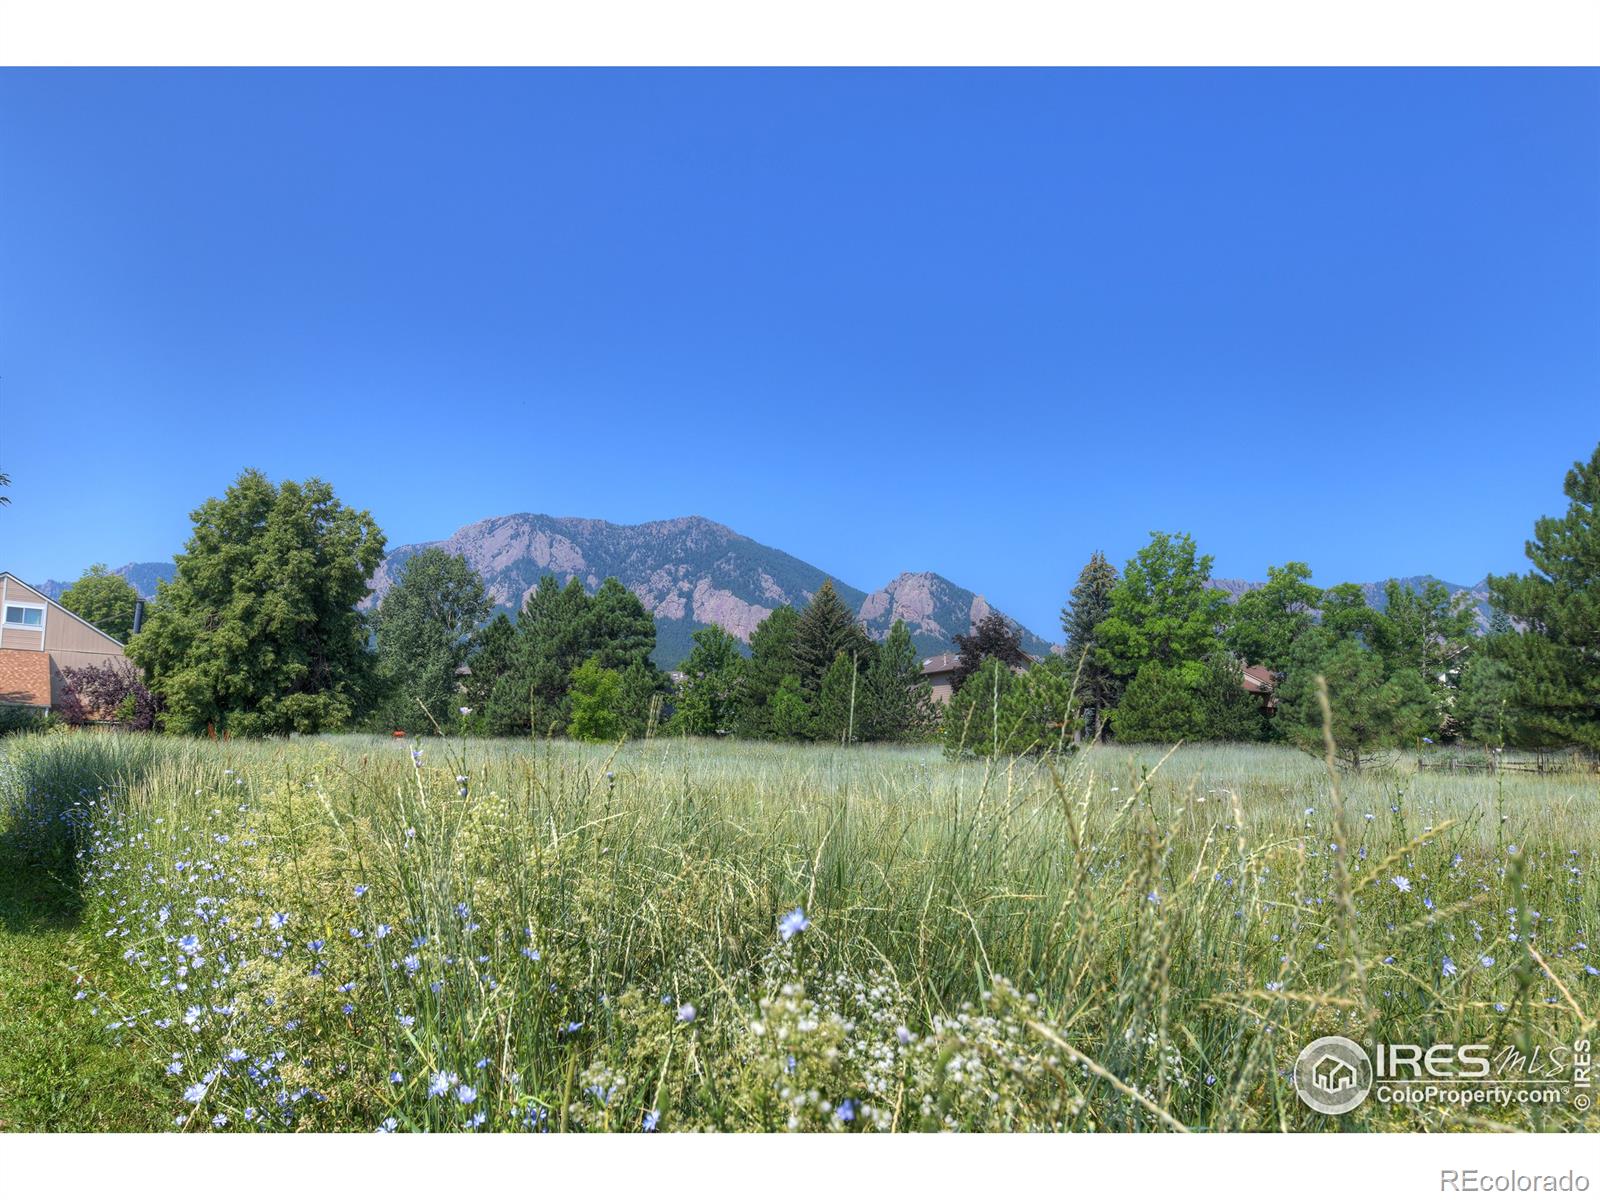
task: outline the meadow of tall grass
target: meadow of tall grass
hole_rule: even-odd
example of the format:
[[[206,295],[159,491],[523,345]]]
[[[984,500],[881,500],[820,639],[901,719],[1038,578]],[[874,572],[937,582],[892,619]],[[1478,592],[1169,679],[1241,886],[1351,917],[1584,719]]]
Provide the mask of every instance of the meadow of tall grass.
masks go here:
[[[1337,779],[1317,759],[1280,747],[1098,748],[1071,757],[950,764],[932,748],[838,748],[659,739],[607,749],[565,743],[347,737],[222,743],[110,734],[16,736],[0,743],[0,836],[22,860],[69,882],[102,955],[66,966],[61,1002],[85,1008],[166,1089],[161,1124],[187,1130],[1209,1130],[1578,1128],[1587,1113],[1560,1105],[1365,1105],[1341,1117],[1320,1116],[1298,1101],[1290,1072],[1300,1047],[1324,1033],[1391,1042],[1482,1042],[1534,1052],[1591,1035],[1600,1003],[1596,868],[1600,780],[1591,775],[1453,775],[1395,767]]]

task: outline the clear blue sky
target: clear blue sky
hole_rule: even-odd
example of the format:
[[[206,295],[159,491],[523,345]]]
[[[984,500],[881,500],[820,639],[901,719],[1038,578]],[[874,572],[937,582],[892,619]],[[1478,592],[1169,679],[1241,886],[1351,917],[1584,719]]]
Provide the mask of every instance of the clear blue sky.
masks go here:
[[[0,72],[0,468],[13,475],[13,507],[0,512],[0,565],[26,578],[73,578],[88,562],[165,559],[182,547],[190,510],[251,464],[276,477],[325,476],[346,501],[371,510],[394,544],[441,537],[473,519],[524,510],[627,521],[702,513],[871,590],[902,570],[937,569],[1044,632],[1092,549],[1125,560],[1154,528],[1191,530],[1223,576],[1261,577],[1268,563],[1307,559],[1322,583],[1429,572],[1464,583],[1518,566],[1534,518],[1562,508],[1561,474],[1600,441],[1600,73],[1539,71]]]

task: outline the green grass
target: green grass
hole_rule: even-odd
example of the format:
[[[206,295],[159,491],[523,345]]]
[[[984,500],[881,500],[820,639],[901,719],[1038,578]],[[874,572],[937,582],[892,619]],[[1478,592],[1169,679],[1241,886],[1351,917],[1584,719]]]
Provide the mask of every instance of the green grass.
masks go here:
[[[53,883],[0,931],[0,955],[38,996],[0,1038],[0,1117],[11,1127],[458,1129],[481,1116],[481,1129],[1071,1129],[1566,1128],[1581,1123],[1575,1111],[1536,1105],[1467,1110],[1364,1107],[1334,1119],[1301,1106],[1286,1075],[1301,1044],[1328,1032],[1363,1040],[1569,1044],[1600,1010],[1595,964],[1596,776],[1420,773],[1406,763],[1342,780],[1342,812],[1319,761],[1276,747],[1101,748],[1068,760],[949,764],[932,749],[798,747],[659,739],[618,748],[428,739],[415,765],[407,742],[355,737],[236,744],[85,735],[13,738],[0,745],[6,853],[54,865]],[[89,996],[73,1004],[69,966],[93,965]],[[777,921],[798,908],[810,927],[785,942]],[[85,1048],[51,1049],[56,1031],[72,1028]]]

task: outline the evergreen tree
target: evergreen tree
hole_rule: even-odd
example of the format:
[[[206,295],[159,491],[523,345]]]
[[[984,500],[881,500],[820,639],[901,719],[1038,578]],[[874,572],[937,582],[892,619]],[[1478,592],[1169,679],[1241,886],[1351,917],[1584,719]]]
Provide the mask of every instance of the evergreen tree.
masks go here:
[[[659,716],[669,695],[671,681],[648,659],[633,661],[620,672],[621,690],[619,700],[619,711],[628,737],[641,738],[651,734],[660,723]]]
[[[742,674],[736,727],[741,736],[756,738],[788,735],[780,733],[771,726],[772,709],[769,702],[788,677],[796,678],[795,641],[800,614],[789,605],[774,610],[757,625],[750,638],[751,655]]]
[[[654,620],[636,595],[613,577],[607,577],[589,602],[586,635],[587,644],[602,667],[620,671],[636,663],[648,661],[655,650],[656,630]]]
[[[987,659],[968,675],[961,688],[955,691],[943,710],[943,730],[944,752],[951,757],[970,755],[988,757],[996,755],[1006,743],[1009,727],[1001,721],[1009,706],[1013,690],[1020,686],[1019,678],[1011,667],[997,659]]]
[[[475,633],[468,651],[467,665],[470,672],[464,682],[464,704],[472,710],[468,718],[468,727],[481,732],[489,730],[489,708],[492,692],[496,685],[512,668],[516,645],[516,626],[504,612],[498,613]]]
[[[1499,638],[1492,638],[1482,651],[1474,654],[1462,670],[1455,714],[1460,727],[1461,736],[1472,743],[1501,748],[1516,738],[1516,682],[1514,674],[1498,654]]]
[[[822,679],[841,652],[865,661],[872,653],[873,644],[851,611],[839,597],[830,581],[824,581],[799,616],[794,633],[793,667],[809,700],[815,698],[820,691]]]
[[[1081,573],[1068,604],[1062,611],[1062,628],[1066,638],[1065,657],[1072,665],[1078,679],[1077,692],[1083,711],[1084,726],[1091,737],[1098,737],[1121,694],[1121,680],[1100,662],[1094,652],[1098,644],[1098,628],[1110,613],[1111,597],[1119,578],[1115,567],[1108,562],[1103,553],[1095,551]]]
[[[457,708],[465,703],[458,669],[466,664],[478,627],[490,610],[490,602],[481,578],[460,555],[451,555],[437,547],[428,547],[406,561],[377,610],[376,621],[379,688],[382,697],[375,711],[375,724],[389,728],[429,728],[430,719],[446,729],[457,725]]]
[[[1570,502],[1565,517],[1544,517],[1535,522],[1534,537],[1524,547],[1534,570],[1526,575],[1490,576],[1489,584],[1494,605],[1525,630],[1499,640],[1498,653],[1512,675],[1519,722],[1534,740],[1549,744],[1574,744],[1600,755],[1600,604],[1600,449],[1598,445],[1588,463],[1576,462],[1565,478],[1564,491]]]
[[[1079,703],[1074,690],[1076,667],[1062,656],[1050,655],[1023,673],[1009,690],[1001,709],[1001,727],[1005,735],[1001,747],[1004,752],[1018,754],[1069,753],[1075,748],[1075,736],[1080,726]]]
[[[211,498],[191,514],[194,527],[171,583],[161,585],[149,622],[128,644],[128,653],[166,703],[163,726],[174,732],[203,733],[209,729],[241,735],[319,732],[348,724],[369,692],[373,670],[367,623],[355,606],[370,593],[367,581],[383,558],[384,538],[368,512],[345,508],[329,485],[317,479],[273,485],[261,472],[244,472],[221,499]]]
[[[813,732],[817,740],[848,744],[861,739],[856,722],[861,714],[862,680],[859,659],[841,650],[825,674],[820,687],[813,720]]]
[[[566,701],[573,671],[593,653],[590,638],[590,599],[577,578],[572,578],[564,588],[558,586],[553,575],[542,577],[517,619],[517,635],[510,670],[495,683],[488,707],[488,723],[493,733],[542,735],[564,733],[568,717]]]
[[[676,706],[669,725],[670,732],[692,736],[718,736],[731,730],[737,711],[741,676],[744,666],[738,640],[719,625],[713,624],[695,631],[692,650],[679,667],[685,678],[679,688]]]
[[[956,634],[954,640],[959,652],[959,660],[951,678],[952,689],[958,692],[970,676],[978,670],[985,661],[992,658],[1010,667],[1019,668],[1027,666],[1032,661],[1022,649],[1019,629],[998,611],[990,609],[966,634]]]
[[[59,601],[62,606],[120,642],[126,642],[131,634],[138,594],[132,585],[122,576],[109,571],[104,564],[95,564],[62,594]]]
[[[864,674],[856,723],[856,740],[913,740],[926,734],[936,721],[930,687],[922,675],[922,660],[903,621],[897,618]]]
[[[615,742],[626,734],[626,722],[622,711],[623,683],[621,672],[602,666],[600,656],[596,655],[586,660],[573,672],[571,681],[569,734],[576,740],[594,742]]]
[[[1111,718],[1112,729],[1119,742],[1169,744],[1198,737],[1203,719],[1199,703],[1200,689],[1198,680],[1192,680],[1176,667],[1157,661],[1144,663],[1124,688],[1121,699]]]
[[[1411,744],[1431,727],[1430,698],[1417,670],[1408,667],[1387,676],[1383,657],[1354,637],[1342,637],[1321,629],[1300,639],[1280,697],[1278,717],[1287,735],[1308,752],[1321,755],[1323,747],[1323,721],[1316,688],[1317,675],[1327,678],[1333,733],[1341,760],[1352,770],[1357,770],[1381,749]]]

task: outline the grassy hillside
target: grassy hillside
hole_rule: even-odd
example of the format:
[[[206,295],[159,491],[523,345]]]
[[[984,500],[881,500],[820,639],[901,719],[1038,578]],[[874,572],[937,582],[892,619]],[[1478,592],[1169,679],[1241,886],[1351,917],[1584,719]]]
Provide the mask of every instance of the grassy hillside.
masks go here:
[[[949,764],[926,748],[841,749],[659,740],[610,751],[566,744],[337,738],[247,744],[81,735],[8,739],[4,839],[12,862],[54,878],[56,944],[33,951],[26,919],[0,928],[0,962],[28,962],[32,1011],[0,1038],[0,1116],[11,1126],[321,1129],[1347,1129],[1577,1126],[1572,1109],[1364,1106],[1343,1117],[1322,1117],[1300,1105],[1287,1074],[1303,1043],[1331,1031],[1362,1039],[1568,1043],[1600,1005],[1587,939],[1597,927],[1595,778],[1377,773],[1346,781],[1342,810],[1319,763],[1287,749],[1210,747],[1177,752],[1101,749],[1066,763]],[[50,1063],[60,1028],[81,1031],[90,1048]],[[74,829],[85,857],[63,854]]]

